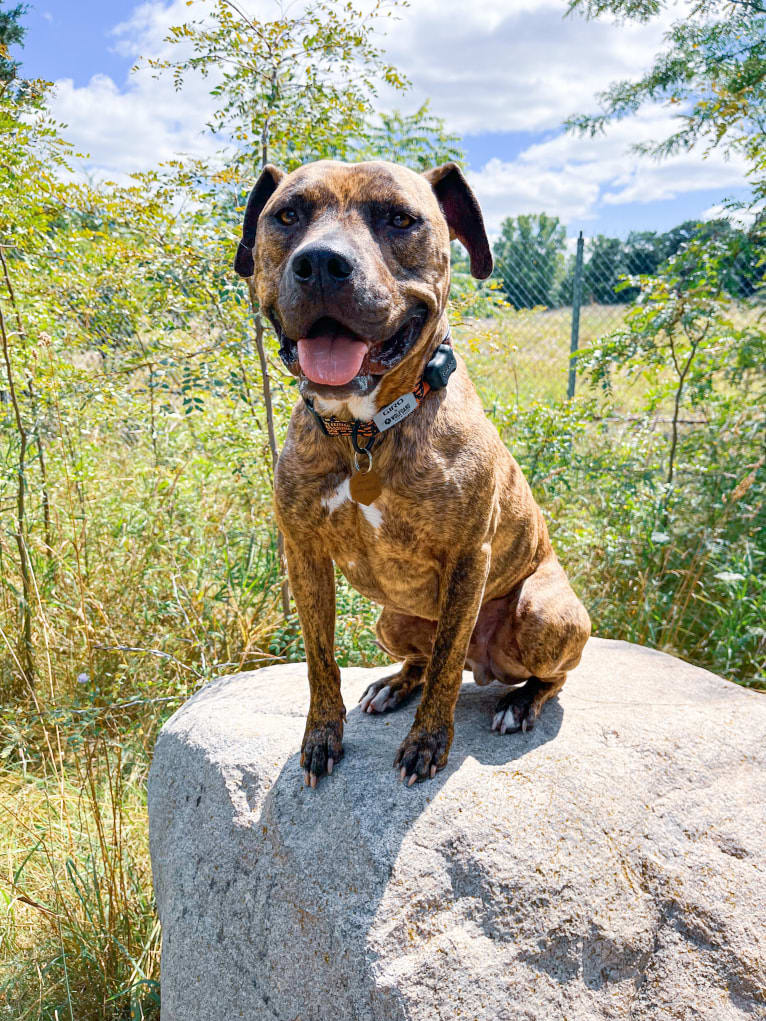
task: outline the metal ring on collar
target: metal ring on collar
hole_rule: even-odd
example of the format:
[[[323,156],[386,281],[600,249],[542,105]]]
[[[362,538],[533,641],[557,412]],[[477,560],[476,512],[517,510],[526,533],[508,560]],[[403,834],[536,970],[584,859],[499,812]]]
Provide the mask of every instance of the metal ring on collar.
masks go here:
[[[369,474],[372,470],[373,464],[373,460],[370,448],[364,448],[359,452],[354,452],[354,460],[355,470],[359,473],[364,475]],[[359,453],[362,453],[366,455],[368,459],[368,464],[366,470],[362,471],[359,464]]]

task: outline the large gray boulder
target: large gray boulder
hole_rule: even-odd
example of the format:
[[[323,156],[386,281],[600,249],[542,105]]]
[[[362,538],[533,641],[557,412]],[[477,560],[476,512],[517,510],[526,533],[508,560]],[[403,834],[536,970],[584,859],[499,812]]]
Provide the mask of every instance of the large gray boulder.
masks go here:
[[[413,705],[382,717],[363,716],[355,704],[367,684],[390,670],[344,670],[343,693],[348,712],[344,760],[314,791],[303,785],[298,753],[308,701],[305,664],[280,666],[218,679],[199,692],[170,719],[159,736],[149,782],[150,835],[156,897],[163,928],[162,1021],[309,1021],[561,1019],[766,1019],[766,699],[664,654],[621,642],[591,639],[579,667],[530,733],[500,736],[489,731],[499,684],[480,689],[466,679],[456,711],[455,740],[447,767],[435,780],[407,789],[399,782],[391,761],[412,720]]]

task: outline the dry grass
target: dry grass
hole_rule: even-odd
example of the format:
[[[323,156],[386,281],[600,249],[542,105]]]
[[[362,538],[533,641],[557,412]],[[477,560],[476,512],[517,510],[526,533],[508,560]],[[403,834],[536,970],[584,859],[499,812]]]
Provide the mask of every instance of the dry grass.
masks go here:
[[[571,331],[571,308],[542,309],[506,310],[492,318],[468,321],[455,329],[457,344],[469,360],[473,377],[486,407],[515,403],[520,405],[535,400],[548,403],[560,401],[566,397],[570,357]],[[584,350],[601,336],[621,327],[624,321],[625,306],[584,306],[581,312],[579,349]]]
[[[512,405],[522,407],[536,401],[548,404],[556,403],[566,398],[570,356],[572,311],[569,306],[554,309],[505,310],[488,319],[467,319],[454,330],[457,345],[468,361],[472,377],[487,409]],[[584,305],[581,310],[578,349],[583,356],[603,337],[622,328],[630,305]],[[617,375],[611,406],[613,411],[625,414],[634,413],[642,407],[649,381]],[[756,325],[760,315],[756,308],[733,304],[729,311],[735,326]],[[578,395],[601,397],[579,374],[575,389]]]
[[[153,909],[147,840],[144,786],[147,755],[126,756],[123,746],[103,733],[95,739],[84,738],[77,755],[66,756],[62,726],[47,730],[43,739],[45,751],[24,770],[12,756],[0,773],[0,796],[5,807],[0,836],[0,1017],[23,1021],[40,1018],[65,1019],[158,1016],[155,1006],[159,968],[160,933]]]

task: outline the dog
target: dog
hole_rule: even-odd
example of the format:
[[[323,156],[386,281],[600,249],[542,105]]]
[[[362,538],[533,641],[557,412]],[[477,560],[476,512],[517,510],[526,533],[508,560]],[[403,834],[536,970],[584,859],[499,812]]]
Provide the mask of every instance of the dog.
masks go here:
[[[267,165],[249,195],[234,269],[243,277],[253,277],[259,305],[277,333],[282,361],[297,379],[300,397],[292,413],[275,477],[275,514],[284,539],[288,576],[303,631],[311,699],[300,757],[306,783],[312,787],[341,760],[345,711],[334,650],[335,564],[356,590],[383,607],[376,627],[379,646],[402,665],[398,672],[369,686],[361,700],[362,710],[375,715],[394,709],[422,684],[424,690],[410,731],[396,753],[394,765],[407,785],[433,777],[446,763],[453,736],[454,711],[466,665],[479,685],[496,680],[511,688],[498,700],[490,726],[501,733],[531,728],[546,701],[562,688],[568,671],[576,666],[590,633],[590,617],[572,589],[552,549],[544,518],[520,469],[486,416],[462,360],[452,352],[447,316],[451,239],[458,238],[468,252],[473,276],[482,280],[492,273],[492,256],[479,205],[458,165],[450,162],[421,174],[384,160],[350,164],[320,160],[288,173]]]

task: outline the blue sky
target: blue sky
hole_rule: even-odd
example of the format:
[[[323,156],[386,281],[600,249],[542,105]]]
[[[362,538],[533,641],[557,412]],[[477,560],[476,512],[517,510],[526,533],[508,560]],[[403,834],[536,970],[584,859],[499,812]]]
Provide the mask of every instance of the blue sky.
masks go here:
[[[468,9],[463,0],[414,0],[386,41],[390,59],[410,76],[414,89],[403,105],[411,107],[428,97],[449,127],[462,133],[472,178],[492,231],[505,215],[545,210],[560,215],[572,237],[578,232],[625,235],[629,230],[666,229],[685,219],[708,215],[724,197],[746,195],[742,165],[699,153],[685,154],[661,165],[630,155],[629,146],[635,140],[661,136],[671,123],[669,111],[659,107],[593,141],[562,135],[560,124],[568,113],[594,108],[594,94],[616,78],[640,73],[660,47],[668,22],[646,26],[623,26],[566,17],[563,0],[478,0]],[[81,151],[89,154],[88,169],[116,179],[180,151],[204,154],[215,145],[204,133],[207,87],[203,82],[182,97],[144,73],[133,77],[129,71],[139,55],[158,55],[168,26],[190,16],[184,0],[148,0],[140,5],[130,0],[42,0],[26,13],[27,40],[18,54],[25,74],[58,82],[54,113],[70,125],[67,133]],[[266,16],[274,7],[273,0],[251,0],[247,8]]]
[[[109,34],[116,24],[127,19],[137,4],[131,0],[47,0],[47,2],[33,4],[23,20],[28,29],[23,49],[18,52],[26,76],[53,79],[72,78],[76,86],[85,86],[95,73],[109,74],[115,81],[124,81],[131,67],[131,59],[115,52],[114,41]]]

